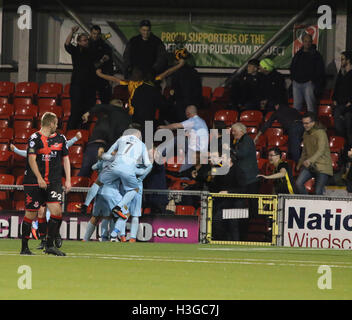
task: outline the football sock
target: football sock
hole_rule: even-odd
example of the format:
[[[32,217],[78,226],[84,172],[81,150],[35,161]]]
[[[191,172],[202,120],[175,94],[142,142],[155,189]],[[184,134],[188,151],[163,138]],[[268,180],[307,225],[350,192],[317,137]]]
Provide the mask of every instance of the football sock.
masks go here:
[[[29,241],[32,225],[32,220],[26,217],[24,217],[22,224],[21,230],[22,236],[22,249],[27,248],[28,246],[28,239]]]
[[[38,228],[39,238],[42,239],[40,240],[45,239],[47,232],[47,222],[46,218],[38,218]]]
[[[132,217],[131,226],[131,228],[130,237],[136,239],[139,225],[139,217]]]
[[[118,205],[121,209],[122,212],[125,216],[128,212],[128,208],[127,207],[129,203],[133,200],[137,193],[138,192],[134,189],[127,192],[126,193],[123,197],[119,204]]]
[[[108,233],[109,223],[110,221],[107,219],[102,219],[101,226],[101,238],[107,239],[109,235]]]
[[[90,188],[88,191],[84,204],[88,207],[97,194],[98,191],[100,187],[98,184],[94,183]]]
[[[58,231],[58,229],[60,222],[62,219],[62,217],[61,216],[57,216],[51,215],[48,223],[47,234],[47,245],[48,247],[52,247],[54,244],[54,239]]]
[[[126,232],[125,233],[126,225],[127,220],[120,218],[118,218],[117,222],[116,220],[115,228],[119,230],[120,232],[120,236],[125,236]]]
[[[87,225],[86,231],[84,236],[83,240],[88,241],[89,241],[94,231],[96,226],[89,221]]]

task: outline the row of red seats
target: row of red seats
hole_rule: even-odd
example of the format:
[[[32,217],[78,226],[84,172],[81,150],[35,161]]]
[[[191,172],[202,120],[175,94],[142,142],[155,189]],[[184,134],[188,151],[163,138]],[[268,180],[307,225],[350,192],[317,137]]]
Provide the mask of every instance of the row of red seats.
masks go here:
[[[264,117],[262,112],[257,110],[250,110],[244,111],[239,114],[234,110],[229,110],[224,109],[215,111],[214,120],[224,121],[227,126],[230,126],[238,121],[243,123],[248,126],[257,126],[263,122],[269,119],[273,112],[268,112]],[[331,105],[320,105],[318,108],[318,119],[328,128],[334,128],[333,109]],[[280,123],[274,120],[273,127],[281,127]]]
[[[47,82],[40,85],[36,82],[20,82],[16,84],[14,82],[6,81],[0,81],[0,96],[5,97],[36,97],[40,98],[51,97],[60,97],[64,98],[69,97],[70,84],[69,83],[64,86],[60,83],[54,82]]]

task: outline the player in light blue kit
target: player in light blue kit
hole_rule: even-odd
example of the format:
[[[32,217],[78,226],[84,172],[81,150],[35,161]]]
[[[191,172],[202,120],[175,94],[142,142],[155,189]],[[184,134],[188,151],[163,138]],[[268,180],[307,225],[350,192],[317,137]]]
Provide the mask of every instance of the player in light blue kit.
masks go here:
[[[146,146],[141,140],[140,124],[132,124],[124,135],[115,142],[108,152],[102,155],[102,159],[108,161],[112,161],[111,164],[104,168],[100,174],[96,183],[101,186],[102,185],[115,182],[116,180],[120,180],[124,191],[124,194],[120,202],[113,208],[112,213],[126,220],[128,211],[128,205],[134,198],[139,191],[141,181],[148,175],[152,168],[152,164],[150,160]],[[115,156],[111,154],[116,151],[117,152]]]
[[[41,206],[38,212],[38,220],[32,222],[32,232],[33,236],[38,238],[37,233],[39,233],[39,239],[41,239],[41,243],[37,249],[44,249],[45,247],[47,228],[47,223],[50,218],[50,213],[49,208]],[[26,158],[27,156],[27,150],[21,150],[17,148],[12,144],[10,144],[10,150],[19,155]],[[77,132],[75,136],[67,142],[67,148],[69,148],[77,142],[82,136],[81,132]],[[62,245],[62,241],[59,231],[55,239],[55,246],[59,249]],[[61,224],[62,220],[61,219],[60,224]],[[59,225],[58,231],[60,229]]]

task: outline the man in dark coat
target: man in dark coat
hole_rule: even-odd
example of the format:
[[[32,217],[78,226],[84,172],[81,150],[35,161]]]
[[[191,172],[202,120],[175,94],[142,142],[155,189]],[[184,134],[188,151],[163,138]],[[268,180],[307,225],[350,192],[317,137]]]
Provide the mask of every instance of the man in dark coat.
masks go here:
[[[316,104],[317,98],[323,91],[325,84],[325,68],[322,56],[317,50],[315,45],[312,42],[312,36],[309,34],[305,34],[302,39],[303,41],[303,46],[293,57],[290,68],[292,83],[293,96],[294,108],[301,111],[304,101],[307,106],[307,111],[316,112]]]
[[[144,73],[148,73],[152,72],[154,76],[161,73],[167,69],[167,59],[165,46],[161,40],[151,32],[151,24],[149,20],[141,20],[139,27],[140,34],[130,39],[126,46],[123,56],[124,64],[124,73],[125,79],[129,78],[132,71],[136,67]]]

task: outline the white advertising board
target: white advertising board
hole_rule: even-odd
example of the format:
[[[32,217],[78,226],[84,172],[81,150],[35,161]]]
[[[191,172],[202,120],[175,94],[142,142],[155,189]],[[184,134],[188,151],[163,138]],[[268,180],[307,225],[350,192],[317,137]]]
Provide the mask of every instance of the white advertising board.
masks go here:
[[[345,201],[294,199],[285,199],[284,214],[284,226],[283,230],[284,242],[284,246],[294,247],[315,248],[319,248],[352,249],[352,201]]]

